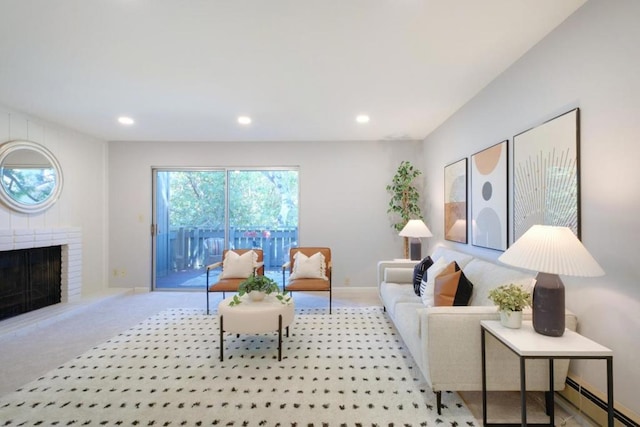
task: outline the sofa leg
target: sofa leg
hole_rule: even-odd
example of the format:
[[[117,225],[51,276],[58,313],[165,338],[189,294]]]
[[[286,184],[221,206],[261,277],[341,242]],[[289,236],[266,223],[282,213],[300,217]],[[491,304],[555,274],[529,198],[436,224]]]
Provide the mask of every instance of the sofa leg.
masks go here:
[[[436,397],[437,411],[438,415],[441,415],[441,391],[437,391],[436,393]]]

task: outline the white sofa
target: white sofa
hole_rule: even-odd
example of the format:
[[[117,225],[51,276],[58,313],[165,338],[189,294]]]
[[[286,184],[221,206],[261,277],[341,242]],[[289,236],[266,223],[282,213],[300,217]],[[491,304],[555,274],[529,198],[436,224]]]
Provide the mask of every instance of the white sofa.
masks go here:
[[[481,360],[481,320],[499,320],[497,308],[488,298],[489,290],[500,285],[515,283],[530,287],[533,275],[490,262],[439,245],[431,256],[434,261],[443,256],[447,262],[456,261],[465,275],[473,283],[473,293],[469,306],[443,307],[426,307],[415,293],[412,284],[415,261],[382,261],[378,263],[379,294],[385,310],[397,329],[424,377],[437,396],[438,413],[442,412],[442,391],[478,391],[482,389]],[[487,359],[487,390],[520,390],[518,357],[487,333],[486,349]],[[527,390],[548,391],[548,360],[527,360],[526,380]],[[569,360],[555,360],[554,365],[554,390],[564,390]],[[575,331],[577,324],[576,315],[567,311],[566,318],[566,328]],[[531,310],[525,310],[524,320],[531,320]],[[552,396],[547,392],[547,405]]]

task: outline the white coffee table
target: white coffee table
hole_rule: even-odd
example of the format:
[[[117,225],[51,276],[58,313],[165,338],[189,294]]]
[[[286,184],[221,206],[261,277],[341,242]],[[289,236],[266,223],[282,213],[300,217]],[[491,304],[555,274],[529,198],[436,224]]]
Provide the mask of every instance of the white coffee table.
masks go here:
[[[286,335],[289,336],[289,326],[294,318],[294,305],[293,300],[285,304],[272,295],[268,295],[261,301],[253,301],[246,294],[241,299],[241,305],[229,306],[234,297],[226,298],[218,304],[218,314],[220,329],[220,360],[223,361],[224,343],[224,332],[239,334],[257,334],[278,331],[278,360],[281,361],[282,347],[282,329],[286,327]]]

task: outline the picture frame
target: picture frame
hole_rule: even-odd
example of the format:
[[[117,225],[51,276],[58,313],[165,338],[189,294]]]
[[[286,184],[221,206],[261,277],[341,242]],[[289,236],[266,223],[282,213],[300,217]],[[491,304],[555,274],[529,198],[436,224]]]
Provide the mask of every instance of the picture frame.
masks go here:
[[[471,245],[502,251],[506,250],[508,246],[508,161],[509,153],[507,139],[472,155],[470,168],[471,184]]]
[[[579,109],[575,108],[513,137],[513,241],[517,240],[533,225],[538,224],[568,227],[580,238],[579,127]]]
[[[446,240],[467,244],[468,240],[467,213],[467,198],[468,194],[467,181],[467,157],[445,166],[444,171],[444,234]]]

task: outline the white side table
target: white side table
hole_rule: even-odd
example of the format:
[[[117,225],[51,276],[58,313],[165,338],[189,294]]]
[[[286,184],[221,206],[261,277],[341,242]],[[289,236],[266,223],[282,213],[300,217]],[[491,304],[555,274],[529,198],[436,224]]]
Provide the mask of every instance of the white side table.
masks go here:
[[[613,372],[613,351],[573,331],[565,330],[564,335],[560,337],[551,337],[539,334],[534,331],[531,321],[525,321],[520,329],[512,329],[502,326],[500,322],[484,320],[481,325],[482,375],[482,398],[483,426],[495,426],[504,424],[487,424],[487,406],[485,333],[489,333],[506,346],[520,358],[521,410],[521,425],[526,427],[526,359],[549,359],[549,389],[552,396],[554,383],[553,359],[606,359],[607,367],[608,427],[614,427]],[[550,419],[549,424],[537,424],[555,426],[554,406],[552,403],[548,409]]]
[[[285,304],[272,295],[268,295],[261,301],[253,301],[245,294],[241,299],[242,303],[234,306],[229,306],[234,297],[229,297],[220,302],[218,306],[218,312],[220,331],[220,360],[223,361],[224,339],[224,332],[237,333],[256,334],[274,331],[278,331],[278,360],[281,361],[282,345],[282,329],[286,328],[287,337],[289,333],[289,326],[294,318],[294,305],[293,300]]]

